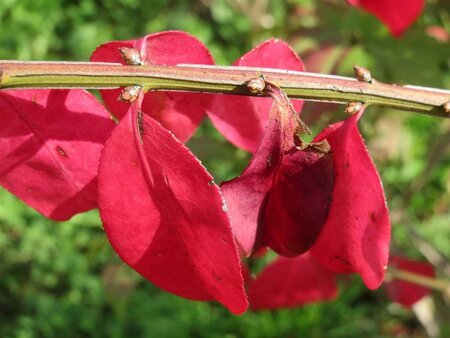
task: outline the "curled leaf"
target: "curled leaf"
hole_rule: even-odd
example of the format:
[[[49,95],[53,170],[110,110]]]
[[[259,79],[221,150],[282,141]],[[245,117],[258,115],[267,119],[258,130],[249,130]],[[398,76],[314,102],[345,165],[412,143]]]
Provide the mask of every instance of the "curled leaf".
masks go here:
[[[227,139],[238,147],[253,153],[257,150],[264,134],[264,130],[268,122],[270,108],[272,104],[272,98],[260,98],[231,95],[215,95],[212,101],[208,114],[214,125]],[[248,66],[263,67],[301,71],[305,69],[301,60],[298,56],[286,42],[276,39],[269,39],[256,47],[233,63],[234,66]],[[296,111],[300,111],[303,102],[299,100],[292,100]]]
[[[121,258],[136,271],[159,287],[183,297],[196,300],[217,300],[237,314],[245,311],[247,304],[238,254],[228,218],[223,209],[223,202],[218,188],[210,175],[189,150],[157,122],[146,115],[137,114],[137,106],[133,104],[107,141],[101,159],[99,170],[99,207],[105,230],[112,245]]]
[[[389,30],[394,37],[400,37],[416,20],[420,15],[424,7],[424,0],[347,0],[348,3],[353,6],[362,8],[375,16],[388,27]]]
[[[235,235],[244,252],[248,255],[265,245],[269,246],[279,253],[286,256],[295,256],[308,250],[320,232],[328,211],[333,184],[332,155],[319,152],[312,147],[301,150],[297,148],[294,142],[296,138],[296,130],[299,126],[290,102],[283,94],[275,94],[269,122],[259,149],[255,153],[249,165],[240,176],[221,185]]]
[[[302,255],[294,258],[280,257],[275,261],[267,266],[257,278],[249,281],[248,291],[250,306],[251,310],[258,310],[288,308],[295,307],[310,303],[333,300],[337,296],[338,292],[336,284],[336,274],[317,263],[308,252]]]
[[[1,114],[0,133],[0,184],[12,193],[47,217],[59,221],[66,220],[78,213],[97,207],[96,182],[98,163],[102,147],[114,125],[108,113],[91,93],[81,90],[1,90],[0,95],[0,110]]]
[[[320,235],[311,250],[312,255],[321,263],[333,271],[344,273],[356,272],[360,274],[367,287],[374,290],[379,287],[383,280],[389,254],[390,226],[388,211],[380,178],[361,137],[357,127],[357,122],[363,111],[358,114],[354,115],[343,122],[332,125],[319,134],[316,140],[326,139],[330,144],[333,157],[334,169],[334,187],[332,197],[333,201],[325,224]]]
[[[108,42],[98,47],[91,56],[91,61],[112,62],[126,64],[119,48],[132,48],[140,52],[140,56],[143,62],[150,64],[173,65],[186,63],[193,64],[214,64],[214,60],[205,46],[196,38],[184,32],[178,31],[169,31],[148,35],[140,39],[133,40]],[[188,140],[206,114],[206,110],[210,97],[204,94],[160,91],[146,93],[142,105],[142,111],[157,120],[166,128],[172,131],[178,139],[184,142]],[[100,91],[105,103],[115,116],[122,118],[130,107],[129,103],[117,101],[122,89],[116,90],[104,90]]]
[[[394,278],[384,284],[386,288],[388,296],[392,301],[400,304],[408,308],[412,306],[417,302],[430,293],[430,289],[407,281],[396,279]],[[434,267],[429,263],[412,260],[405,257],[395,256],[390,259],[390,267],[399,270],[413,273],[422,276],[434,278],[435,274]]]

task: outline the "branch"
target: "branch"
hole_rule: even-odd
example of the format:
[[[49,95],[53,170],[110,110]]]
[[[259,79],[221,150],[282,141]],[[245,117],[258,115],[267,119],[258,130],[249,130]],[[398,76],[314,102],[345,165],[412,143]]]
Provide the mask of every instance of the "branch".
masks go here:
[[[282,88],[289,97],[314,101],[339,103],[360,102],[370,105],[377,105],[442,117],[450,117],[449,109],[450,91],[430,88],[391,85],[378,82],[368,83],[345,77],[265,68],[243,67],[229,67],[194,65],[165,66],[159,65],[127,66],[111,63],[75,62],[36,62],[0,61],[0,89],[13,88],[62,88],[109,89],[123,86],[140,85],[145,91],[150,90],[180,91],[251,95],[245,85],[248,80],[260,76]]]
[[[434,289],[443,292],[446,296],[450,296],[450,281],[428,277],[407,271],[403,270],[398,270],[394,268],[389,268],[387,276],[392,279],[397,279],[407,281],[419,285],[432,289]]]

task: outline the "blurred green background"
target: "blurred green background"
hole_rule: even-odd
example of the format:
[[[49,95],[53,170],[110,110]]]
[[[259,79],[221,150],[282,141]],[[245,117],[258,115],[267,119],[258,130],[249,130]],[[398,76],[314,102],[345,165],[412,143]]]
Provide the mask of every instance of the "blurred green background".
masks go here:
[[[337,301],[290,310],[270,311],[234,316],[218,305],[187,301],[158,290],[121,263],[108,244],[96,211],[76,216],[70,222],[58,223],[47,220],[4,191],[0,191],[0,337],[332,337],[425,337],[433,333],[424,329],[414,312],[388,302],[382,289],[375,292],[368,291],[356,276],[340,282],[341,294]],[[448,33],[450,29],[450,1],[428,0],[424,14],[401,39],[393,39],[385,27],[370,15],[347,6],[344,0],[311,1],[225,0],[180,1],[158,0],[0,0],[0,59],[39,60],[87,60],[97,45],[110,40],[129,39],[168,29],[184,30],[196,36],[206,44],[219,64],[228,64],[266,38],[273,36],[287,40],[302,57],[311,71],[351,75],[353,63],[369,67],[374,77],[382,81],[450,88],[450,50],[448,40],[433,33],[430,27],[439,27]],[[391,214],[393,229],[392,251],[428,261],[436,266],[439,277],[449,279],[450,245],[450,123],[446,120],[371,107],[361,123],[361,129],[382,177]],[[230,146],[206,121],[188,144],[219,181],[238,175],[247,162],[249,155]],[[340,106],[307,104],[303,114],[316,132],[328,123],[344,118]],[[432,319],[440,333],[433,336],[450,337],[450,310],[448,301],[435,291],[429,299],[435,310]]]

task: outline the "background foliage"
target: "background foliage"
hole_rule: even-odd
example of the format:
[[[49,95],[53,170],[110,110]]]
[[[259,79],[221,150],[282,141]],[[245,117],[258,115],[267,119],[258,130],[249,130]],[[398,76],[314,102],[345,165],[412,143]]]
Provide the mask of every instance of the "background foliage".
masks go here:
[[[123,265],[111,250],[95,211],[80,215],[65,223],[56,223],[45,219],[5,191],[0,191],[0,337],[7,337],[248,337],[424,337],[426,333],[412,312],[388,302],[382,290],[369,292],[357,278],[341,280],[341,298],[330,304],[316,304],[300,309],[246,314],[236,318],[219,306],[187,301],[160,291]],[[87,60],[97,45],[110,40],[135,38],[153,32],[170,29],[185,30],[201,39],[210,49],[218,64],[228,64],[266,38],[273,36],[287,40],[306,61],[310,70],[350,76],[353,63],[369,67],[376,78],[382,81],[450,88],[449,44],[426,33],[430,26],[439,26],[450,31],[450,3],[444,0],[428,1],[424,14],[402,39],[393,39],[385,28],[372,16],[345,5],[343,0],[314,1],[310,0],[273,1],[261,0],[205,0],[193,2],[186,0],[104,0],[2,0],[0,4],[0,59],[39,60]],[[428,259],[437,266],[439,277],[449,277],[450,239],[450,123],[446,120],[371,108],[362,121],[362,129],[384,182],[393,225],[392,250],[421,259]],[[249,156],[228,144],[206,121],[188,144],[215,176],[217,182],[236,176],[247,163]],[[344,117],[337,106],[307,104],[304,115],[316,131],[326,124]],[[450,336],[450,309],[443,296],[434,293],[433,297],[442,338]]]

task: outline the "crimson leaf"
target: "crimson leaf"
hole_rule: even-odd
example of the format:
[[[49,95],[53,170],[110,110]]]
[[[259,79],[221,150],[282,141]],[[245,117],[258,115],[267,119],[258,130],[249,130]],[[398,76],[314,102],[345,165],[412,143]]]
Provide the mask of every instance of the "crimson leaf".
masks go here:
[[[275,261],[266,267],[256,279],[249,281],[248,288],[248,292],[251,310],[275,309],[294,307],[309,303],[335,299],[338,293],[336,285],[336,274],[316,262],[308,252],[302,255],[294,258],[280,257]]]
[[[1,90],[0,97],[1,122],[0,127],[0,184],[12,193],[47,217],[56,220],[66,220],[76,214],[97,207],[96,184],[97,169],[102,147],[114,125],[108,113],[92,94],[82,90]]]
[[[387,26],[394,37],[399,37],[409,28],[420,15],[424,6],[424,0],[347,0],[348,3],[356,7],[360,7],[374,15]]]
[[[332,196],[333,201],[325,224],[321,233],[311,250],[312,255],[321,263],[332,270],[343,273],[358,272],[368,288],[375,289],[381,285],[388,261],[390,233],[390,225],[388,211],[380,178],[361,137],[357,127],[357,122],[362,112],[349,118],[344,122],[333,124],[317,136],[316,140],[327,139],[331,146],[334,166],[334,188]]]
[[[133,104],[107,141],[101,159],[99,170],[99,207],[105,230],[113,247],[124,261],[143,276],[161,288],[186,298],[197,300],[218,300],[236,314],[244,312],[247,306],[238,254],[228,218],[223,209],[223,202],[218,189],[209,174],[190,151],[156,121],[144,114],[136,120],[137,105]]]

